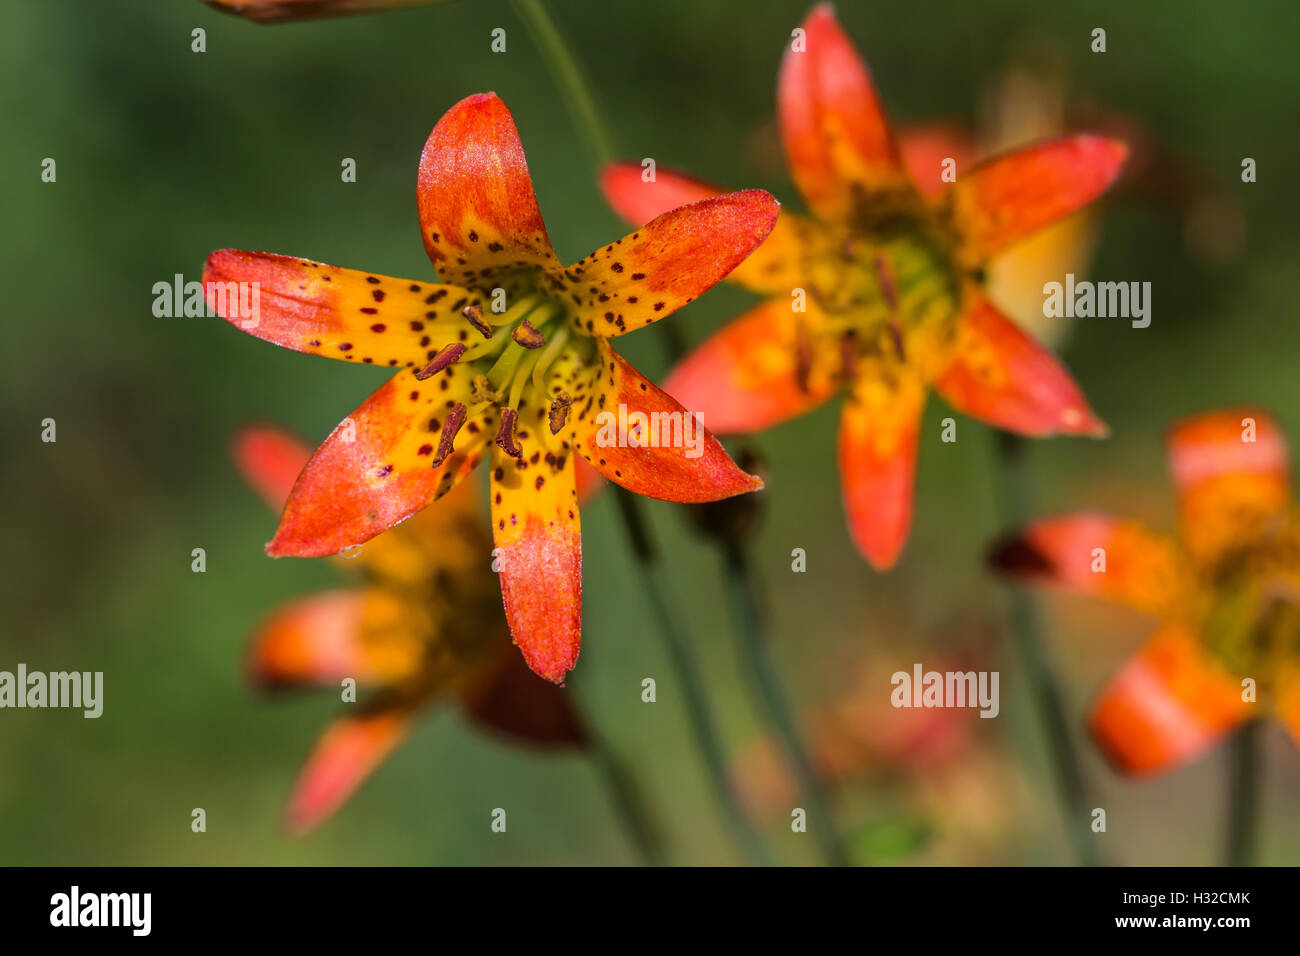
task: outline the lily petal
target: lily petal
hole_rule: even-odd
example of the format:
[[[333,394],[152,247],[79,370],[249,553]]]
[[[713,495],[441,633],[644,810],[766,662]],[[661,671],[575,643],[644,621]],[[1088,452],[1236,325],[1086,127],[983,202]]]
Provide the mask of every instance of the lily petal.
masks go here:
[[[780,204],[765,190],[748,190],[706,199],[664,213],[633,233],[599,249],[564,271],[563,277],[575,308],[572,319],[579,332],[602,337],[615,337],[646,326],[669,315],[711,288],[749,255],[773,231]]]
[[[1147,528],[1139,522],[1119,519],[1100,514],[1082,513],[1038,521],[999,542],[991,552],[990,562],[998,571],[1030,583],[1044,583],[1082,594],[1109,599],[1148,613],[1161,614],[1177,606],[1190,587],[1183,555],[1174,541]]]
[[[480,725],[527,744],[551,747],[585,747],[589,738],[575,708],[571,691],[539,679],[512,648],[496,661],[483,681],[463,694],[465,712]]]
[[[1070,434],[1103,437],[1107,432],[1106,426],[1094,415],[1075,383],[1052,353],[1028,336],[974,289],[966,290],[967,307],[959,320],[955,357],[934,383],[935,390],[955,409],[993,425],[1022,434],[1036,436]]]
[[[576,664],[581,640],[581,543],[580,520],[572,459],[549,448],[539,429],[521,428],[515,436],[522,454],[516,458],[494,447],[492,481],[490,487],[493,534],[504,605],[511,632],[530,669],[557,685]]]
[[[465,306],[482,304],[482,295],[453,286],[384,276],[281,255],[221,249],[208,257],[203,275],[207,305],[233,325],[258,338],[297,351],[363,364],[391,367],[410,367],[427,363],[441,345],[467,335],[469,327],[458,311]],[[240,283],[249,290],[240,297]]]
[[[482,458],[495,427],[495,417],[490,408],[466,422],[455,439],[455,451],[439,466],[431,467],[452,405],[469,402],[469,378],[452,366],[421,383],[408,373],[395,376],[338,426],[304,468],[285,507],[278,530],[266,550],[272,556],[316,557],[337,553],[345,547],[366,541],[419,511],[454,487]]]
[[[822,403],[837,391],[838,360],[800,341],[819,320],[811,303],[809,313],[794,313],[786,300],[773,299],[762,303],[723,327],[683,359],[664,381],[664,390],[692,411],[699,412],[714,432],[725,435],[754,433],[798,416]]]
[[[1212,412],[1187,419],[1173,426],[1167,440],[1170,465],[1178,497],[1183,540],[1197,561],[1209,563],[1254,540],[1284,517],[1291,497],[1289,455],[1285,438],[1272,416],[1258,409],[1242,408]]]
[[[333,685],[343,678],[353,678],[360,684],[388,683],[409,675],[418,668],[422,646],[419,637],[412,632],[406,604],[391,594],[376,590],[324,592],[288,604],[269,617],[253,636],[248,669],[252,680],[266,690],[306,685]]]
[[[700,503],[714,501],[763,488],[762,480],[741,470],[699,419],[639,373],[617,353],[606,339],[598,341],[601,365],[587,401],[572,416],[575,449],[606,478],[632,492],[657,499],[682,503]],[[620,417],[624,423],[623,435],[618,434]]]
[[[425,247],[438,273],[446,279],[482,288],[493,284],[484,282],[495,274],[525,263],[553,272],[559,268],[536,198],[519,134],[507,106],[493,93],[475,94],[457,103],[441,118],[429,136],[420,159],[418,178],[418,210]]]
[[[934,199],[946,192],[950,184],[943,181],[942,175],[945,161],[953,159],[956,173],[960,176],[974,159],[975,147],[968,132],[957,123],[935,123],[901,129],[898,140],[902,164],[920,192],[929,199]]]
[[[609,164],[602,172],[601,185],[606,198],[616,213],[633,225],[642,225],[669,211],[703,199],[724,194],[727,190],[659,166],[652,182],[643,181],[641,165],[630,162]],[[815,228],[809,219],[782,208],[771,232],[756,249],[727,275],[728,280],[760,293],[780,293],[788,296],[790,289],[804,285],[804,262],[818,244]]]
[[[804,49],[797,50],[792,40],[783,57],[778,82],[778,109],[782,138],[793,178],[808,206],[824,219],[839,220],[849,218],[863,195],[906,185],[896,146],[866,65],[838,23],[830,4],[819,4],[804,21]]]
[[[926,396],[920,379],[909,369],[899,368],[895,378],[873,377],[860,379],[841,412],[838,447],[844,501],[850,533],[857,548],[878,571],[893,567],[908,537],[912,516],[919,430]]]
[[[279,510],[289,496],[295,481],[311,456],[311,449],[285,430],[272,425],[250,424],[237,429],[231,440],[232,454],[237,467],[245,479],[272,509]]]
[[[1179,765],[1202,753],[1248,716],[1250,705],[1242,701],[1240,684],[1205,651],[1195,636],[1176,624],[1165,625],[1110,681],[1094,706],[1090,719],[1090,731],[1116,768],[1130,774],[1152,773]]]
[[[324,732],[300,773],[286,812],[286,824],[292,832],[301,835],[332,815],[410,732],[412,722],[410,710],[392,707],[334,721]]]
[[[1095,135],[1079,134],[1020,149],[986,161],[957,179],[943,199],[950,207],[954,222],[966,241],[961,255],[966,265],[980,266],[1008,247],[1088,204],[1107,190],[1118,177],[1129,151],[1122,141]]]

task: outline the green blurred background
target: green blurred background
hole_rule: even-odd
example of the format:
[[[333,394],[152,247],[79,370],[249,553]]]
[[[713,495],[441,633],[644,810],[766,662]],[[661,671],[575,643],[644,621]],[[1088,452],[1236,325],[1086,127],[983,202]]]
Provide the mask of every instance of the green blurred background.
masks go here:
[[[246,419],[274,420],[318,441],[386,376],[258,343],[215,318],[154,318],[152,285],[180,273],[194,280],[215,247],[261,248],[414,279],[432,275],[417,236],[413,186],[418,153],[438,116],[467,93],[495,89],[514,112],[555,247],[567,262],[624,231],[600,200],[588,151],[531,37],[505,0],[468,0],[401,12],[272,27],[249,24],[189,0],[111,3],[46,0],[0,6],[5,298],[3,587],[0,669],[103,670],[106,708],[98,721],[71,711],[0,711],[0,862],[90,864],[635,863],[592,762],[530,753],[483,737],[450,710],[439,710],[336,817],[304,840],[283,834],[278,818],[298,765],[338,700],[329,693],[268,702],[245,688],[241,667],[249,629],[280,602],[341,581],[332,565],[262,556],[275,522],[228,463],[227,434]],[[1106,202],[1093,277],[1153,282],[1153,324],[1143,331],[1117,320],[1080,320],[1065,357],[1113,435],[1109,441],[1057,440],[1031,446],[1039,511],[1094,506],[1173,525],[1161,435],[1171,418],[1220,403],[1267,405],[1300,442],[1300,382],[1294,370],[1298,245],[1293,184],[1300,177],[1299,76],[1289,2],[1154,4],[878,1],[838,5],[895,121],[978,121],[981,99],[1011,62],[1048,53],[1079,108],[1123,117],[1160,149],[1145,181]],[[981,570],[982,548],[999,529],[991,431],[962,419],[957,444],[941,444],[937,400],[925,422],[915,531],[898,569],[875,575],[849,545],[834,466],[835,404],[759,438],[770,478],[758,548],[781,672],[802,709],[830,700],[864,659],[886,700],[889,671],[973,652],[971,666],[1003,672],[1001,719],[961,718],[967,741],[932,766],[864,768],[864,780],[838,792],[838,807],[859,858],[902,862],[1069,863],[1044,749],[1004,627],[1007,592]],[[797,207],[773,129],[775,74],[783,45],[808,8],[800,2],[568,0],[550,5],[595,85],[621,151],[737,186],[763,186]],[[609,495],[584,509],[585,635],[572,689],[628,760],[669,832],[673,861],[706,864],[738,861],[711,799]],[[1110,863],[1211,863],[1220,860],[1226,768],[1224,749],[1148,782],[1120,781],[1079,736],[1108,832],[1096,837]],[[742,767],[760,730],[733,652],[716,557],[670,505],[651,504],[651,512],[728,747]],[[1076,729],[1091,695],[1139,642],[1148,623],[1127,612],[1065,597],[1044,604]],[[1299,760],[1279,728],[1268,728],[1262,860],[1290,864],[1300,859]],[[672,319],[696,342],[752,300],[722,287]],[[816,860],[812,836],[792,834],[782,812],[769,825],[772,849],[790,863]],[[649,332],[624,339],[625,355],[652,378],[666,370],[662,342]],[[880,733],[906,733],[912,711],[886,711]],[[509,833],[490,833],[491,808],[508,807]],[[1239,182],[1243,156],[1258,160],[1259,183]],[[658,679],[658,704],[640,702],[644,676]],[[790,573],[794,547],[808,550],[808,573]],[[1090,32],[1107,29],[1108,53],[1090,53]],[[191,808],[206,808],[207,833],[190,832]],[[508,53],[489,52],[493,28],[507,30]],[[340,182],[342,158],[357,159],[358,182]],[[57,160],[57,183],[40,182],[42,158]],[[207,573],[191,573],[193,547],[207,549]],[[44,418],[57,420],[58,443],[39,440]],[[206,53],[190,52],[193,28],[206,29]],[[1215,209],[1208,228],[1189,209]]]

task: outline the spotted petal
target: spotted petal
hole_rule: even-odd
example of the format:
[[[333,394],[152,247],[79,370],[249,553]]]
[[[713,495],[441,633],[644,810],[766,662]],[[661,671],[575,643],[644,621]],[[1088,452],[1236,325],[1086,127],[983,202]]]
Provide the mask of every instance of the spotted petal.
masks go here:
[[[606,478],[635,493],[658,499],[687,504],[714,501],[763,488],[762,480],[739,469],[715,437],[706,430],[700,420],[670,396],[656,387],[614,351],[608,340],[599,341],[601,364],[587,399],[580,406],[575,404],[572,417],[575,449]]]
[[[960,176],[945,196],[955,223],[964,238],[962,260],[972,267],[982,265],[1004,249],[1083,207],[1105,192],[1117,178],[1129,151],[1122,142],[1100,136],[1083,134],[1045,142],[996,157]]]
[[[1157,615],[1175,608],[1191,587],[1183,555],[1174,541],[1137,523],[1098,514],[1076,514],[1038,521],[996,545],[989,559],[1000,572],[1033,583],[1044,583],[1079,593],[1108,599]]]
[[[809,207],[823,219],[842,220],[851,216],[864,195],[901,187],[907,183],[893,138],[866,65],[838,23],[830,4],[819,4],[803,23],[804,36],[792,38],[783,57],[778,82],[778,109],[782,138],[793,178]]]
[[[829,398],[837,388],[838,356],[812,347],[810,332],[821,319],[814,305],[805,313],[793,313],[788,301],[777,299],[764,302],[722,328],[691,353],[670,374],[663,384],[666,391],[689,409],[699,413],[717,434],[743,434],[763,430],[806,412]]]
[[[702,200],[664,213],[629,235],[599,249],[563,271],[568,299],[574,304],[573,321],[578,330],[594,336],[615,337],[640,328],[669,315],[711,288],[749,255],[770,234],[776,221],[780,204],[763,190],[748,190]]]
[[[554,683],[561,683],[577,661],[581,637],[581,545],[580,520],[572,459],[556,450],[538,429],[520,428],[515,437],[522,454],[516,458],[494,447],[491,498],[492,525],[503,598],[511,632],[531,670]]]
[[[410,732],[413,717],[409,710],[394,706],[335,721],[326,729],[300,773],[286,812],[286,824],[294,833],[305,833],[333,814],[374,770]]]
[[[418,211],[426,250],[440,275],[451,281],[488,289],[492,276],[520,265],[531,265],[554,271],[559,267],[538,205],[518,132],[507,106],[493,93],[475,94],[457,103],[441,118],[429,136],[420,159],[418,178]]]
[[[641,166],[630,161],[608,165],[601,174],[601,186],[610,204],[619,215],[634,225],[642,225],[667,212],[689,203],[724,194],[726,190],[671,170],[657,168],[654,181],[643,180]],[[804,285],[804,262],[818,245],[815,226],[804,216],[782,209],[770,234],[754,251],[728,274],[727,279],[757,292],[789,294],[791,289]]]
[[[482,296],[454,286],[389,277],[281,255],[221,249],[208,257],[203,276],[207,305],[233,325],[257,337],[293,350],[364,364],[392,367],[424,366],[441,345],[467,337],[471,330],[459,311],[467,305],[482,305]]]
[[[336,553],[346,547],[366,541],[412,515],[447,492],[482,459],[495,428],[495,414],[489,410],[467,421],[455,439],[455,450],[437,468],[432,466],[450,410],[458,402],[469,404],[469,380],[453,366],[422,382],[409,373],[396,375],[335,429],[299,476],[267,553],[276,556],[317,557]]]
[[[1071,377],[1048,350],[1029,337],[974,289],[966,289],[966,309],[960,318],[954,358],[934,383],[935,390],[954,408],[985,422],[1017,433],[1034,436],[1062,434],[1105,436],[1107,427],[1097,419]]]
[[[1271,415],[1255,409],[1244,408],[1203,414],[1178,423],[1169,434],[1168,447],[1171,469],[1178,494],[1183,540],[1195,558],[1207,564],[1242,547],[1282,521],[1290,499],[1289,456],[1285,438]]]
[[[1089,724],[1094,737],[1117,768],[1129,774],[1144,774],[1172,768],[1201,754],[1249,716],[1250,704],[1243,702],[1241,684],[1209,656],[1195,636],[1172,623],[1162,628],[1109,682],[1093,708]]]
[[[894,374],[861,379],[842,409],[839,433],[839,464],[848,524],[855,545],[877,570],[886,570],[894,565],[907,539],[912,517],[918,437],[926,393],[919,379],[908,368],[897,368]]]

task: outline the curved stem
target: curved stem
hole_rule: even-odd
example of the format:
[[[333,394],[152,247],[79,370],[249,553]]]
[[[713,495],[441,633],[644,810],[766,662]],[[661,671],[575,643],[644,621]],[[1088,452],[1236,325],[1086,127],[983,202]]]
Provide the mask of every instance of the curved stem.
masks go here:
[[[710,782],[737,845],[750,863],[768,865],[771,861],[760,837],[747,816],[728,772],[724,749],[698,676],[698,669],[691,653],[686,629],[678,619],[669,598],[657,552],[643,518],[637,497],[621,488],[615,488],[615,495],[633,552],[639,564],[657,625],[677,678],[689,720],[706,766]]]
[[[583,130],[597,166],[603,166],[614,158],[612,141],[586,78],[563,37],[540,0],[512,0],[513,6],[532,34],[563,92],[576,124]]]
[[[1043,630],[1034,598],[1017,589],[1010,596],[1013,641],[1026,673],[1055,769],[1059,797],[1065,817],[1069,837],[1079,863],[1089,866],[1097,865],[1099,860],[1089,823],[1090,817],[1083,774],[1077,751],[1071,738],[1060,689],[1042,637]],[[1001,520],[1006,527],[1015,528],[1023,525],[1032,507],[1031,481],[1026,467],[1023,438],[1000,431],[997,435],[997,468],[995,480],[1002,492],[1000,502]]]
[[[1230,746],[1231,777],[1228,804],[1228,822],[1226,864],[1230,866],[1248,866],[1254,864],[1260,805],[1259,781],[1261,768],[1260,737],[1260,722],[1252,719],[1242,726],[1233,739]]]
[[[851,861],[837,828],[822,782],[805,747],[777,677],[769,652],[768,635],[760,613],[755,574],[741,541],[733,534],[722,540],[727,585],[734,621],[738,652],[749,673],[751,690],[756,694],[758,707],[775,733],[791,767],[811,820],[811,829],[817,839],[826,862],[832,865],[849,865]]]
[[[593,729],[591,733],[592,758],[601,774],[611,799],[630,840],[635,846],[644,862],[658,867],[666,862],[662,829],[651,813],[634,775],[603,734]]]

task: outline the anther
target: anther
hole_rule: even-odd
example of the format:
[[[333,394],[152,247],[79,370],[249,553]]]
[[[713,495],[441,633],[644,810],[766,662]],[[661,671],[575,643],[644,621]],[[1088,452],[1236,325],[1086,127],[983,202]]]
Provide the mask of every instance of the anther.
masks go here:
[[[796,326],[796,381],[800,391],[806,394],[810,389],[810,380],[812,367],[813,353],[812,345],[809,333],[805,323],[801,322]]]
[[[467,319],[472,326],[482,334],[484,338],[491,338],[492,332],[492,328],[483,318],[482,310],[477,305],[471,305],[465,307],[462,311],[463,316]]]
[[[465,422],[467,415],[467,407],[458,402],[448,414],[443,425],[439,445],[431,463],[433,467],[439,467],[454,450],[453,442],[456,435]]]
[[[518,344],[527,349],[535,349],[546,345],[546,339],[543,334],[531,326],[526,318],[511,332],[511,338]]]
[[[501,401],[501,393],[491,385],[490,381],[486,374],[480,374],[473,377],[470,384],[470,391],[471,401],[475,404],[487,402],[495,403]]]
[[[549,410],[549,425],[552,435],[558,434],[565,424],[572,404],[572,398],[568,393],[562,391],[555,398]]]
[[[415,372],[416,379],[422,381],[443,370],[460,359],[467,349],[463,343],[453,343],[442,348],[424,369]]]
[[[852,382],[856,379],[857,363],[857,343],[856,336],[850,332],[843,335],[840,342],[843,374],[847,381]]]
[[[499,429],[494,443],[512,457],[519,458],[522,454],[522,449],[515,440],[514,428],[517,417],[517,410],[513,408],[504,408]]]
[[[897,309],[898,305],[897,287],[887,259],[882,255],[877,255],[875,259],[875,266],[880,283],[883,297],[891,312]]]

